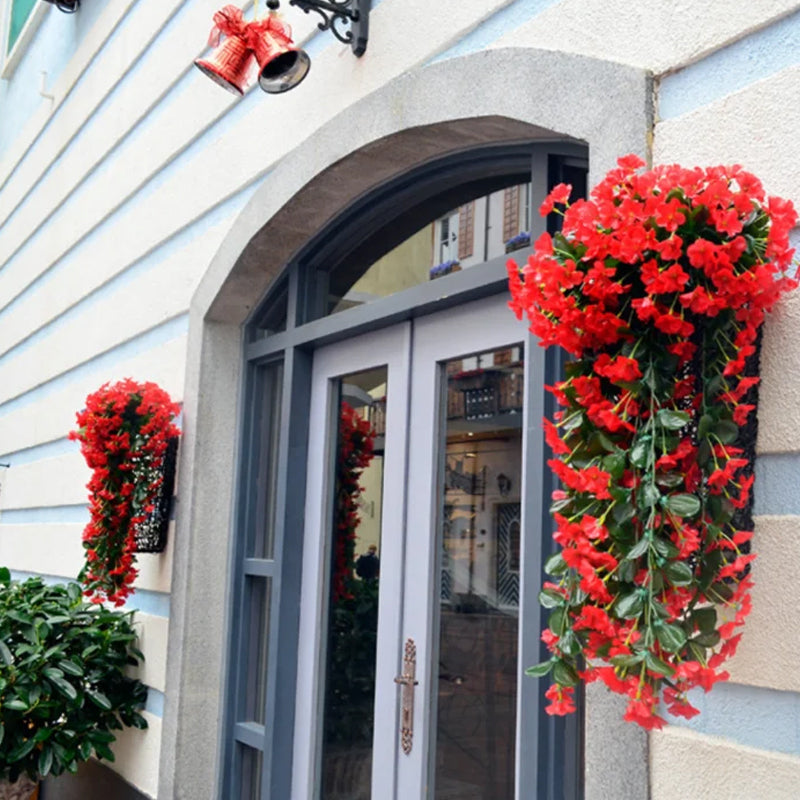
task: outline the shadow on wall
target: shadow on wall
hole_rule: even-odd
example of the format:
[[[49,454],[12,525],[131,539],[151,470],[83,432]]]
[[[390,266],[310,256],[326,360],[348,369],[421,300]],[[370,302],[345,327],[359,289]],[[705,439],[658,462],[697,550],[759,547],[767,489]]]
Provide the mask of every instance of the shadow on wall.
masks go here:
[[[146,800],[146,796],[137,791],[109,768],[94,761],[81,764],[76,775],[65,774],[56,778],[51,777],[45,780],[40,789],[39,800]]]

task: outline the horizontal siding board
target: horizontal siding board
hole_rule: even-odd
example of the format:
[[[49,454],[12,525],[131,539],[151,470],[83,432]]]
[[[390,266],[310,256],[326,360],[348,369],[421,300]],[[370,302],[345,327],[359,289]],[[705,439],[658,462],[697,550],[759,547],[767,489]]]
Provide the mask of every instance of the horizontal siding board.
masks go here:
[[[0,512],[0,564],[18,572],[46,575],[67,580],[75,580],[83,565],[83,552],[81,536],[84,526],[79,524],[5,525]],[[151,592],[165,593],[170,590],[173,541],[174,537],[174,523],[170,523],[166,551],[161,554],[140,554],[137,558],[139,574],[134,587]],[[130,600],[131,607],[136,607],[136,594]]]
[[[0,359],[0,402],[23,393],[90,360],[100,352],[105,352],[175,317],[187,312],[190,300],[203,268],[219,246],[231,222],[230,218],[226,218],[201,231],[180,249],[161,258],[157,252],[140,264],[135,280],[117,280],[117,288],[112,284],[105,286],[38,331],[35,336]],[[91,320],[92,336],[87,336],[87,320]]]
[[[85,397],[104,383],[128,377],[156,382],[166,390],[177,403],[182,400],[185,370],[187,336],[183,335],[160,346],[154,351],[145,352],[131,358],[121,360],[112,367],[105,367],[72,382],[42,397],[21,405],[13,411],[0,416],[0,441],[7,452],[14,452],[63,437],[74,425],[76,412],[85,406]]]

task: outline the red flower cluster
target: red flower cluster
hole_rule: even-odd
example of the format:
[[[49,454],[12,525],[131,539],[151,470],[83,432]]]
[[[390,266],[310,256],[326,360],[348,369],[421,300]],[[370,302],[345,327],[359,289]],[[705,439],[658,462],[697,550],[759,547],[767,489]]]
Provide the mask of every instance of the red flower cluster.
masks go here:
[[[737,441],[755,406],[751,396],[758,377],[744,376],[765,316],[783,292],[798,286],[786,273],[793,256],[788,236],[797,219],[791,202],[766,197],[759,180],[737,166],[687,169],[671,165],[640,173],[643,162],[629,155],[593,190],[591,198],[569,204],[570,186],[558,185],[541,207],[545,214],[564,204],[562,232],[541,237],[523,270],[510,260],[511,309],[527,317],[542,346],[559,345],[575,357],[562,381],[550,388],[562,408],[552,421],[545,421],[545,439],[556,457],[548,463],[566,488],[554,494],[555,540],[561,548],[546,567],[559,582],[546,584],[539,599],[552,613],[543,638],[552,658],[528,671],[534,675],[553,674],[548,713],[562,714],[574,710],[567,691],[580,679],[599,680],[630,699],[625,719],[653,729],[665,724],[658,710],[662,698],[673,715],[693,716],[685,692],[727,678],[719,666],[734,653],[750,603],[751,581],[746,573],[753,555],[742,549],[753,534],[736,528],[733,515],[748,504],[753,481],[752,465]],[[718,607],[726,608],[724,623],[717,616]]]
[[[179,435],[179,431],[172,421],[181,409],[154,383],[137,383],[129,378],[112,385],[106,384],[87,397],[85,409],[77,414],[78,431],[71,431],[68,438],[81,441],[81,451],[93,473],[88,485],[91,519],[83,532],[83,545],[86,552],[86,563],[79,577],[85,587],[85,594],[98,604],[107,601],[120,606],[133,591],[132,585],[137,575],[134,552],[136,527],[147,519],[162,480],[161,469],[169,440]]]
[[[359,483],[361,473],[370,463],[374,456],[374,434],[368,420],[359,415],[348,403],[342,402],[340,419],[337,467],[334,549],[334,564],[332,582],[332,597],[334,605],[343,599],[353,599],[352,584],[354,577],[356,536],[360,520],[358,509],[362,488]]]

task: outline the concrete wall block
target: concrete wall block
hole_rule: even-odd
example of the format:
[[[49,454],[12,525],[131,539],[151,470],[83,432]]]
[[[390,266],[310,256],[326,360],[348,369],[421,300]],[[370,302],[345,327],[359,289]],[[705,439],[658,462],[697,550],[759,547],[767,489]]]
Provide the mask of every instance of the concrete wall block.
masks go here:
[[[800,565],[800,517],[779,517],[763,516],[756,518],[753,548],[759,557],[752,563],[752,574],[754,582],[752,611],[743,629],[744,633],[736,655],[729,663],[728,669],[733,682],[796,692],[800,691],[800,676],[796,667],[800,660],[800,621],[791,594]]]
[[[650,735],[650,748],[651,800],[796,800],[800,783],[800,757],[777,754],[733,743],[721,738],[708,736],[672,726]]]
[[[687,0],[644,0],[633,4],[622,0],[561,0],[498,41],[497,46],[530,46],[582,54],[636,66],[659,74],[695,61],[729,43],[797,9],[796,0],[761,0],[757,3],[736,3],[736,13],[731,13],[731,0],[713,0],[700,4]]]
[[[185,370],[186,336],[182,335],[160,345],[156,353],[149,351],[122,359],[111,365],[101,364],[94,370],[84,372],[65,384],[41,393],[33,393],[22,402],[17,401],[0,416],[0,438],[4,451],[10,453],[63,438],[75,426],[75,413],[84,407],[87,395],[97,390],[103,383],[129,377],[139,380],[149,380],[157,383],[168,392],[174,401],[181,402],[183,395],[183,378]]]

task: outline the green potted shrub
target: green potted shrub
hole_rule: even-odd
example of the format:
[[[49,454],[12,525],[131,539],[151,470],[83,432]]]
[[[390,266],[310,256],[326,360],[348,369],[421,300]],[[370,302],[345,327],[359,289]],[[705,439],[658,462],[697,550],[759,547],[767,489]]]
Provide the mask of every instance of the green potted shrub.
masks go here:
[[[8,569],[0,567],[0,798],[28,799],[40,778],[78,770],[78,764],[92,757],[114,761],[110,746],[115,740],[115,732],[126,726],[147,728],[146,719],[139,713],[145,704],[147,689],[141,682],[126,675],[128,667],[137,665],[143,656],[135,647],[137,635],[132,625],[132,615],[85,601],[78,583],[47,585],[39,578],[13,582]]]

